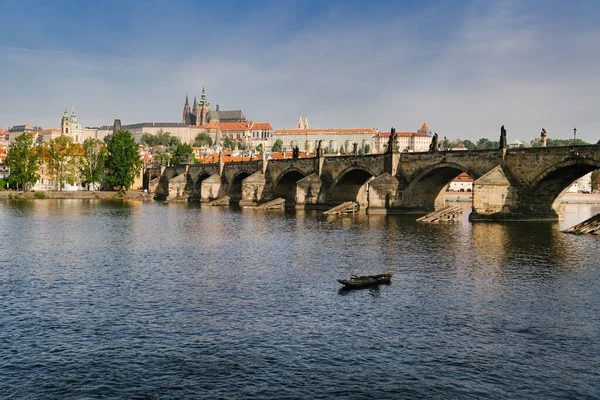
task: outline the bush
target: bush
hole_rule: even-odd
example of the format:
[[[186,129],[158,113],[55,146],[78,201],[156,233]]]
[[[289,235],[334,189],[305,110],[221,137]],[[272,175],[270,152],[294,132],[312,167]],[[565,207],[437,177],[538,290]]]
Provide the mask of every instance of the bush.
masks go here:
[[[34,192],[34,197],[37,199],[45,199],[46,197],[46,193],[43,191],[38,191]]]

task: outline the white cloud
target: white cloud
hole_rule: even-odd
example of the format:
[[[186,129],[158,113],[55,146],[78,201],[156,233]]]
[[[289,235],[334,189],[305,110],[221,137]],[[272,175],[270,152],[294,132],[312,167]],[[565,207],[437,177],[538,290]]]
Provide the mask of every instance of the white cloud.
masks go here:
[[[495,139],[502,124],[506,125],[511,139],[532,140],[544,126],[552,137],[571,137],[573,127],[578,126],[578,137],[595,143],[599,138],[594,130],[600,122],[596,107],[599,102],[600,81],[596,74],[599,57],[600,32],[592,27],[579,26],[572,33],[567,25],[553,24],[547,29],[547,21],[515,2],[496,3],[489,9],[484,2],[466,8],[452,24],[447,23],[441,11],[429,8],[415,14],[345,21],[347,10],[333,9],[306,23],[297,33],[274,37],[264,30],[257,36],[265,39],[258,42],[248,33],[253,31],[246,26],[228,36],[225,42],[216,42],[217,38],[190,39],[190,52],[181,55],[133,54],[130,58],[98,56],[7,48],[0,49],[7,57],[0,67],[2,87],[0,117],[1,126],[24,123],[57,126],[64,106],[75,106],[84,125],[106,124],[119,117],[126,123],[150,121],[180,121],[185,92],[199,95],[203,84],[212,105],[219,99],[222,109],[242,109],[250,119],[271,122],[275,128],[292,127],[300,113],[307,115],[313,127],[376,127],[386,131],[391,125],[400,130],[418,129],[424,121],[443,136],[476,139],[483,136]],[[268,13],[282,27],[293,14],[274,7],[255,17],[261,24],[270,19]]]

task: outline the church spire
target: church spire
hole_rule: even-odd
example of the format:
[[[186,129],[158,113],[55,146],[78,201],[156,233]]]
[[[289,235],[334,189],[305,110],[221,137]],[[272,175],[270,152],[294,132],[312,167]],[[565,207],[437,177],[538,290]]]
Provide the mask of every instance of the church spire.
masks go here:
[[[216,111],[219,112],[219,100],[217,99],[216,107]]]
[[[305,116],[304,127],[304,129],[309,129],[309,125],[307,116]]]
[[[303,123],[301,115],[298,118],[297,125],[297,129],[304,129],[304,123]]]
[[[194,101],[193,106],[195,107],[197,104],[196,94],[195,96],[194,94]]]
[[[191,112],[189,104],[188,94],[186,92],[186,99],[183,111],[182,118],[182,123],[188,125],[192,124],[191,123]]]
[[[205,91],[205,89],[203,85],[202,91],[200,103],[201,105],[205,105],[208,104],[206,100]]]

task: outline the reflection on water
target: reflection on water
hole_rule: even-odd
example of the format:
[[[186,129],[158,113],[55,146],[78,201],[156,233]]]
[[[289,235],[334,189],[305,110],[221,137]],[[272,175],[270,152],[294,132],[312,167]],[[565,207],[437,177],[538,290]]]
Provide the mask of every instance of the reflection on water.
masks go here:
[[[359,214],[323,219],[318,211],[289,209],[271,212],[190,205],[91,200],[45,200],[41,201],[0,201],[3,242],[0,253],[0,398],[551,398],[593,398],[600,380],[600,273],[598,237],[567,235],[560,231],[600,211],[597,205],[564,205],[562,223],[469,223],[467,211],[462,222],[442,224],[417,223],[414,216]],[[393,271],[392,284],[361,290],[342,291],[336,278]]]

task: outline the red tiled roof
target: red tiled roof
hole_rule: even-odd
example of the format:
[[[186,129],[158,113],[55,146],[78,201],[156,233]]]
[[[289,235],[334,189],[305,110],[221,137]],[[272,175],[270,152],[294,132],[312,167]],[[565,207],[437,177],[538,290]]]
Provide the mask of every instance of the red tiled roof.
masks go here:
[[[420,130],[428,131],[430,130],[427,124],[425,123],[423,123],[422,128],[421,126]]]
[[[456,177],[453,181],[456,182],[472,182],[474,181],[467,173],[463,172],[461,174]]]
[[[270,123],[254,123],[252,127],[252,129],[256,129],[271,130],[273,129]]]

